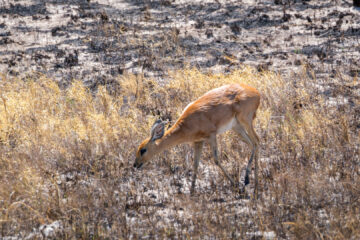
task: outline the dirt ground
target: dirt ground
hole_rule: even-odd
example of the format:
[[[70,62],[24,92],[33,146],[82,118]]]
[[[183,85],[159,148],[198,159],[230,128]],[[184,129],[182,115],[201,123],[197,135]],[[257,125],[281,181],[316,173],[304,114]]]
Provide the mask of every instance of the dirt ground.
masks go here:
[[[205,71],[216,72],[227,72],[237,68],[243,64],[254,66],[260,70],[267,69],[279,72],[286,78],[292,78],[292,73],[300,71],[303,65],[310,66],[319,80],[334,76],[339,72],[352,76],[357,76],[360,68],[360,11],[352,6],[350,1],[323,0],[319,1],[310,0],[278,1],[233,0],[229,1],[195,0],[123,1],[111,0],[57,0],[41,1],[1,0],[0,5],[0,71],[15,76],[25,77],[34,72],[41,72],[54,79],[62,85],[66,85],[73,79],[82,80],[87,86],[94,87],[100,84],[112,84],[123,72],[141,73],[159,80],[165,79],[169,70],[193,66]]]
[[[73,151],[74,157],[54,153],[54,147],[49,144],[43,149],[34,130],[34,147],[24,148],[40,166],[45,162],[56,165],[49,189],[44,189],[46,201],[33,200],[52,224],[33,225],[32,214],[22,222],[24,211],[19,210],[18,221],[2,221],[0,236],[10,236],[3,239],[60,239],[71,238],[96,239],[96,235],[129,238],[146,238],[206,236],[210,239],[232,238],[237,239],[295,239],[314,239],[319,229],[332,234],[327,237],[358,235],[358,179],[358,145],[356,141],[360,127],[359,120],[360,25],[360,10],[353,7],[350,0],[134,0],[0,0],[0,76],[17,77],[25,80],[41,73],[65,87],[75,79],[100,92],[95,102],[102,102],[100,85],[106,85],[111,90],[119,86],[120,76],[131,73],[153,78],[161,84],[169,80],[169,71],[193,67],[203,72],[228,73],[245,65],[254,66],[258,71],[269,70],[278,72],[286,82],[266,91],[262,104],[271,116],[267,128],[258,129],[263,141],[261,163],[262,187],[262,201],[254,205],[248,198],[234,192],[214,164],[200,164],[195,197],[189,195],[192,160],[191,146],[176,147],[174,157],[167,151],[162,159],[141,172],[133,169],[134,150],[143,135],[117,136],[106,145],[93,142],[79,144],[77,139],[59,137],[55,145],[63,144]],[[144,98],[144,106],[137,105],[138,119],[117,126],[141,131],[140,126],[147,129],[145,115],[153,105],[165,105],[164,109],[174,109],[169,116],[175,116],[179,107],[173,104],[176,96],[184,107],[193,97],[180,88],[159,96],[172,96],[152,104],[151,97]],[[276,129],[286,123],[285,112],[290,111],[299,125],[287,124],[296,130],[305,118],[304,143],[292,146],[284,140],[288,139],[287,133]],[[240,158],[248,152],[236,145],[221,146],[231,153],[230,159]],[[125,118],[132,100],[130,95],[113,116]],[[0,201],[0,209],[10,209],[15,199],[28,199],[20,194],[18,198],[9,189],[9,205],[5,206],[6,199]],[[71,108],[73,101],[65,90],[63,96],[55,101],[64,100],[63,106],[70,108],[73,116],[80,110]],[[22,113],[18,115],[27,131],[29,124],[38,125],[33,116],[49,121],[41,114],[30,116],[28,124]],[[307,101],[294,86],[299,82],[299,86],[308,86]],[[307,156],[305,152],[318,151],[317,146],[325,147],[318,160],[317,154]],[[39,84],[40,93],[52,95],[49,89]],[[22,151],[10,144],[2,148],[13,152]],[[3,170],[11,181],[22,179]],[[325,95],[324,104],[317,102],[315,95]],[[58,203],[54,196],[63,190],[62,202]],[[307,70],[305,78],[297,80],[305,65]],[[5,151],[0,151],[0,159],[10,159]],[[307,104],[313,103],[316,114],[312,115]],[[239,172],[232,163],[226,160],[234,173]],[[46,203],[52,209],[61,209],[61,213],[48,211]],[[205,148],[204,159],[211,159],[209,151]],[[254,186],[252,182],[247,189],[250,197]],[[35,93],[22,102],[43,95]],[[99,128],[94,125],[94,136],[100,135]],[[205,79],[206,74],[192,73]],[[260,80],[265,77],[255,71]],[[73,209],[79,209],[85,214],[79,214]],[[320,116],[329,120],[322,123]],[[109,124],[109,129],[113,129],[116,124]],[[29,192],[25,184],[23,193]],[[91,172],[98,167],[97,175]],[[82,106],[90,105],[88,99]],[[309,115],[299,115],[302,110]],[[286,101],[297,95],[294,101]],[[60,206],[51,206],[54,201]],[[306,85],[304,79],[308,79],[310,83]],[[76,92],[76,85],[70,89]],[[23,162],[24,153],[19,159]]]

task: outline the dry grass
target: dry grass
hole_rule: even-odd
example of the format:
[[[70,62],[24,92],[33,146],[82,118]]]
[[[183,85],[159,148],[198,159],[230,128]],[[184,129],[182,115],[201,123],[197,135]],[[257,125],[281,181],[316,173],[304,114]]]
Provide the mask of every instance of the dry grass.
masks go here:
[[[194,238],[198,237],[256,239],[267,238],[272,234],[281,239],[360,239],[360,219],[359,198],[360,194],[359,135],[356,112],[360,101],[354,92],[355,107],[348,104],[332,104],[317,90],[316,81],[305,73],[292,82],[286,82],[278,75],[268,72],[257,73],[254,69],[245,67],[229,74],[205,74],[193,69],[171,72],[169,83],[160,85],[155,81],[140,76],[126,75],[118,79],[119,89],[110,93],[105,87],[99,87],[95,93],[90,91],[79,82],[75,82],[67,89],[60,89],[57,84],[43,76],[32,77],[26,81],[0,76],[0,236],[15,236],[23,238],[32,232],[35,240],[45,226],[58,220],[62,224],[51,235],[55,238],[75,239],[152,238]],[[260,198],[256,201],[241,199],[211,161],[210,153],[206,149],[200,168],[200,174],[195,197],[189,196],[192,150],[188,145],[179,146],[166,152],[139,171],[132,170],[135,148],[148,134],[153,121],[159,116],[173,123],[187,104],[210,89],[227,83],[242,82],[257,87],[263,96],[256,123],[256,130],[261,138],[260,163]],[[233,176],[238,178],[239,170],[245,163],[249,153],[248,148],[232,132],[221,136],[221,158]],[[358,83],[349,81],[343,84],[353,88]]]

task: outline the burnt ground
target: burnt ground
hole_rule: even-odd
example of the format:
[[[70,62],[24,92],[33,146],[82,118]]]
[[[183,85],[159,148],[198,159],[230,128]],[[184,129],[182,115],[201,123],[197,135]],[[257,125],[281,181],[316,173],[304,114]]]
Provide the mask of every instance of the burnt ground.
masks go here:
[[[159,80],[166,78],[168,71],[190,66],[194,66],[204,71],[217,72],[228,72],[244,64],[254,66],[261,70],[272,70],[281,73],[283,77],[290,78],[305,65],[311,67],[318,79],[330,79],[340,72],[351,77],[357,76],[360,68],[360,11],[352,6],[350,1],[324,0],[320,1],[308,0],[279,1],[269,0],[264,1],[242,0],[220,1],[156,0],[152,1],[78,0],[57,0],[41,1],[1,0],[0,5],[0,72],[14,76],[25,77],[35,72],[41,72],[54,79],[62,85],[66,85],[73,79],[81,79],[87,86],[95,87],[99,84],[115,84],[118,76],[128,72],[137,74],[141,73]]]
[[[86,85],[94,89],[100,84],[116,87],[121,75],[126,73],[143,74],[161,81],[166,80],[169,71],[193,66],[205,71],[226,73],[245,64],[256,67],[259,71],[268,70],[279,72],[285,79],[296,80],[296,73],[302,72],[303,65],[313,70],[308,72],[312,80],[330,88],[322,88],[328,97],[328,103],[337,107],[331,114],[337,118],[344,113],[353,115],[348,122],[354,132],[358,131],[359,89],[358,79],[360,68],[360,11],[352,7],[351,0],[295,0],[283,5],[279,0],[205,1],[171,0],[137,1],[115,0],[80,0],[76,1],[66,0],[0,0],[0,73],[21,78],[33,77],[35,73],[42,73],[55,80],[62,86],[66,86],[74,79],[82,80]],[[189,194],[191,150],[186,145],[176,149],[176,159],[184,165],[173,169],[165,162],[152,167],[152,171],[137,171],[120,165],[134,160],[118,154],[122,144],[129,144],[131,153],[140,140],[135,138],[114,142],[115,147],[104,171],[112,166],[112,157],[120,170],[113,170],[112,177],[104,177],[100,180],[73,172],[59,174],[58,185],[72,194],[73,203],[67,203],[64,209],[76,209],[83,205],[91,206],[88,211],[95,214],[91,217],[84,215],[85,222],[89,225],[101,222],[110,235],[117,236],[118,232],[111,233],[112,229],[123,230],[115,224],[124,222],[129,227],[123,235],[135,238],[151,229],[156,232],[162,226],[174,226],[180,235],[192,234],[199,237],[208,229],[196,229],[215,216],[219,217],[213,230],[207,236],[217,236],[219,230],[239,226],[234,232],[233,239],[244,235],[249,239],[295,238],[288,232],[286,224],[293,220],[292,214],[311,212],[308,216],[315,216],[310,223],[319,224],[313,229],[331,229],[335,225],[348,227],[344,222],[359,218],[356,211],[345,211],[348,203],[351,187],[339,189],[341,181],[337,180],[333,183],[319,175],[324,184],[300,191],[302,185],[288,177],[294,173],[289,171],[273,180],[270,172],[268,177],[274,184],[267,184],[264,190],[264,204],[256,207],[265,211],[259,213],[248,199],[242,199],[234,194],[214,165],[200,165],[199,170],[201,174],[197,183],[198,195],[193,198]],[[350,172],[344,163],[357,167],[356,148],[327,146],[324,158],[339,163],[339,170],[334,170],[334,175],[344,169]],[[58,229],[63,229],[62,224],[72,227],[65,217],[57,221],[34,230],[24,231],[17,239],[22,239],[26,236],[49,236]],[[262,160],[272,168],[291,162],[286,158],[283,164],[274,153],[281,152],[276,145],[283,143],[281,134],[276,140],[269,138],[270,150]],[[288,210],[285,204],[272,203],[272,198],[279,193],[283,194],[280,198],[304,210]],[[264,212],[269,229],[260,229],[255,221],[260,220]],[[303,201],[308,194],[316,191],[314,203]],[[348,185],[355,189],[354,199],[358,199],[357,182]],[[84,196],[91,191],[95,197],[87,201]],[[11,227],[6,236],[17,236]],[[325,202],[330,205],[327,214],[322,206]],[[95,236],[90,230],[79,236]],[[284,229],[277,219],[286,220]],[[332,215],[332,209],[339,210],[340,215]],[[341,79],[354,79],[354,85]],[[298,229],[306,233],[311,226]],[[297,239],[315,239],[304,237],[301,233]],[[332,133],[329,139],[335,139],[336,134]],[[328,219],[333,220],[333,225],[326,223]],[[270,195],[272,189],[279,191]],[[262,183],[269,181],[264,176]],[[303,107],[297,103],[294,108]],[[211,159],[208,152],[205,159]],[[73,216],[70,210],[67,216]]]

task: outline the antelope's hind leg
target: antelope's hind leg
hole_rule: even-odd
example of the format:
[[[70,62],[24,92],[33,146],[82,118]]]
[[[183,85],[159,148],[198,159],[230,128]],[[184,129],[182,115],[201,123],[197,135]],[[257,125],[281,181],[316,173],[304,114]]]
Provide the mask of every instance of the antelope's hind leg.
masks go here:
[[[244,192],[245,188],[245,186],[249,184],[250,182],[249,178],[250,170],[251,165],[252,157],[250,157],[249,161],[246,167],[243,168],[241,172],[240,179],[239,187],[241,192]],[[252,147],[252,144],[250,138],[247,134],[243,127],[239,124],[238,124],[233,127],[233,129],[234,131],[239,134],[240,139],[244,142],[251,147]]]
[[[236,184],[235,182],[226,171],[221,164],[218,158],[218,152],[216,136],[215,134],[210,137],[210,141],[209,142],[213,153],[215,164],[221,169],[223,173],[229,180],[233,186],[236,186]]]
[[[254,130],[253,131],[252,123],[248,124],[248,121],[243,121],[238,115],[237,119],[237,123],[239,123],[233,127],[233,130],[238,133],[241,140],[251,147],[252,150],[251,155],[247,164],[246,168],[241,172],[240,181],[240,191],[244,191],[245,186],[249,184],[249,176],[251,169],[251,165],[254,158],[255,158],[255,192],[257,192],[258,179],[257,178],[257,155],[256,157],[258,142],[258,138]]]

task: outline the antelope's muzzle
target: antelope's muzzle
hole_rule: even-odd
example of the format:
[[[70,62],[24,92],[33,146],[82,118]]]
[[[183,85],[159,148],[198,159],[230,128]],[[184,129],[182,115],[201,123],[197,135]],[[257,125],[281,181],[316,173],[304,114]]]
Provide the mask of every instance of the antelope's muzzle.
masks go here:
[[[138,169],[142,167],[143,163],[139,163],[135,162],[133,166],[133,167]]]

